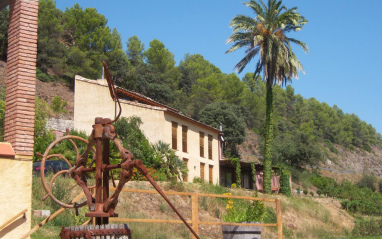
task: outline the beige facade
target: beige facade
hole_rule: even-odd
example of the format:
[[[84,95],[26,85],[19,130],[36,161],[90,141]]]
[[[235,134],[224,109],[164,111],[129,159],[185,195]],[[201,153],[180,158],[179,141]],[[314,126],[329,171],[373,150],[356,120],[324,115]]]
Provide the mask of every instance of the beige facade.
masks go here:
[[[218,142],[219,131],[216,129],[185,116],[176,110],[168,107],[152,100],[144,96],[118,88],[118,92],[122,95],[126,94],[126,99],[120,97],[122,112],[122,117],[139,116],[143,122],[140,128],[148,139],[150,143],[155,143],[160,140],[171,145],[176,152],[177,156],[187,162],[188,175],[184,177],[184,181],[192,182],[195,177],[201,177],[204,171],[203,180],[211,182],[215,184],[219,183],[219,140]],[[85,131],[88,134],[90,134],[96,117],[101,117],[114,119],[116,109],[115,104],[112,100],[105,80],[90,80],[76,75],[75,82],[74,123],[74,129]],[[200,153],[201,145],[203,145],[203,154]],[[201,132],[204,136],[201,140]]]
[[[20,216],[5,226],[0,232],[0,238],[9,239],[20,238],[30,230],[31,226],[31,206],[32,172],[32,158],[27,156],[2,155],[8,148],[12,149],[9,143],[0,143],[1,152],[0,153],[0,160],[1,164],[0,171],[0,206],[1,210],[0,217],[0,225],[3,225],[18,214],[24,210],[27,209],[25,216]]]

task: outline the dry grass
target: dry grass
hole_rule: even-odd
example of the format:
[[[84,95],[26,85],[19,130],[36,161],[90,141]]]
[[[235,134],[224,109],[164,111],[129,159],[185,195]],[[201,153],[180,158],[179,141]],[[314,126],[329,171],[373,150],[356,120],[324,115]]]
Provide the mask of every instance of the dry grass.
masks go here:
[[[282,203],[284,238],[302,238],[306,239],[327,238],[337,238],[347,236],[354,226],[354,220],[347,212],[342,209],[339,202],[330,198],[323,198],[299,196],[295,196],[288,198],[281,195],[266,195],[258,193],[258,197],[273,198],[280,198]],[[121,218],[178,219],[176,215],[163,199],[159,195],[123,192],[120,196],[118,205],[116,211]],[[191,234],[186,227],[182,224],[138,223],[129,223],[130,228],[133,230],[134,239],[145,238],[162,239],[187,239],[191,238]],[[199,203],[199,219],[206,221],[221,221],[221,216],[225,210],[221,199],[204,198],[200,196]],[[58,235],[61,229],[57,225],[61,222],[64,224],[68,222],[67,218],[71,218],[70,222],[72,223],[74,211],[70,210],[60,217],[56,223],[49,223],[33,235],[32,238],[59,238]],[[178,184],[160,183],[161,188],[167,191],[176,189],[182,191],[216,193],[223,189],[207,184]],[[191,220],[191,198],[188,196],[169,196],[170,199],[187,220]],[[221,238],[221,230],[220,226],[210,226],[200,225],[199,230],[201,238],[206,239]],[[152,187],[146,182],[130,182],[125,186],[133,188],[152,190]],[[277,238],[277,234],[275,228],[263,228],[262,238]],[[240,189],[229,189],[236,195],[254,196],[254,192]],[[35,197],[34,209],[43,209],[35,207],[45,207],[39,202],[37,202]],[[42,219],[34,218],[33,226]],[[85,221],[86,218],[78,218],[78,222]],[[268,203],[265,205],[274,207],[273,203]],[[35,190],[39,190],[37,184]]]

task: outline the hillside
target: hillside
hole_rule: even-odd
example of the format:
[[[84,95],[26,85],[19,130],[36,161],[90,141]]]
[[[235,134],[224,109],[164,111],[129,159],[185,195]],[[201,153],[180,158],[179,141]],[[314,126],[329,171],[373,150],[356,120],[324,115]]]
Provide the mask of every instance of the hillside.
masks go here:
[[[358,179],[362,173],[371,173],[379,177],[382,177],[382,168],[380,166],[382,162],[382,149],[374,146],[371,147],[372,151],[368,152],[362,149],[357,148],[351,150],[340,145],[334,145],[338,152],[339,153],[334,153],[325,147],[326,155],[327,153],[326,163],[320,165],[326,175],[334,178],[341,179],[347,178],[351,181]],[[37,96],[43,99],[49,103],[52,101],[53,97],[58,95],[68,103],[65,109],[69,112],[68,113],[60,117],[67,119],[73,119],[74,103],[74,94],[73,89],[70,88],[63,83],[57,82],[44,82],[37,80],[36,84]],[[239,152],[244,161],[259,161],[260,150],[259,147],[260,136],[247,129],[247,137],[245,142],[239,146]],[[7,62],[0,61],[0,88],[5,84]],[[352,177],[357,174],[359,176]]]
[[[36,83],[36,93],[38,97],[44,99],[49,105],[55,96],[59,96],[68,103],[65,108],[68,112],[68,114],[61,115],[63,119],[72,119],[74,111],[74,94],[73,90],[63,83],[59,82],[44,82],[37,80]],[[3,61],[0,61],[0,87],[4,86],[6,82],[6,71],[7,63]]]
[[[279,198],[282,202],[282,214],[284,238],[318,239],[343,238],[351,231],[354,225],[354,219],[343,209],[338,201],[332,198],[304,196],[296,196],[288,198],[281,195],[264,195],[259,192],[258,197],[263,198]],[[165,219],[174,220],[178,219],[174,212],[159,195],[149,195],[141,193],[129,193],[123,192],[120,196],[116,212],[119,218]],[[180,239],[190,238],[190,234],[184,225],[153,223],[128,223],[133,230],[133,238],[157,238]],[[159,182],[160,187],[166,191],[191,192],[211,193],[218,194],[223,190],[228,190],[234,195],[254,196],[254,192],[240,189],[227,189],[204,183],[174,183]],[[82,223],[88,219],[82,215],[87,211],[85,207],[79,210],[80,216],[75,218],[73,210],[69,210],[33,234],[31,238],[57,238],[63,224]],[[221,221],[225,211],[226,200],[217,200],[209,198],[199,197],[199,220],[217,222]],[[186,220],[191,220],[191,198],[187,196],[170,196],[169,198]],[[33,177],[34,190],[33,201],[33,209],[37,210],[42,208],[54,210],[49,207],[50,201],[41,202],[41,197],[45,194],[41,186],[41,181],[39,177]],[[221,226],[199,225],[199,235],[205,239],[212,239],[221,238]],[[145,190],[153,190],[152,186],[147,182],[129,182],[124,187]],[[273,228],[264,228],[261,238],[277,238],[277,231]],[[68,178],[59,179],[57,183],[70,185]],[[34,216],[33,224],[37,223],[43,219]],[[275,208],[273,203],[266,203],[267,207]],[[275,222],[276,218],[271,218],[271,222]]]

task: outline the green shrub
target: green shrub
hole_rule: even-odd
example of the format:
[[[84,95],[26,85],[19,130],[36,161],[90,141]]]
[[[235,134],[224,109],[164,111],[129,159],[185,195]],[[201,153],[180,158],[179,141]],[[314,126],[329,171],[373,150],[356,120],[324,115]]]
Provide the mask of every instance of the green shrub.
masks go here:
[[[194,177],[193,182],[194,183],[204,183],[204,179],[202,179],[198,177]]]
[[[356,223],[352,232],[353,236],[361,237],[372,236],[382,236],[382,219],[379,219],[379,220],[371,218],[372,219],[362,219],[358,221],[356,221]]]
[[[280,179],[280,192],[287,196],[291,196],[290,180],[290,172],[284,169],[281,170]]]
[[[331,141],[327,139],[325,139],[325,143],[327,147],[328,147],[330,151],[336,154],[338,154],[338,150],[334,147]]]
[[[382,181],[381,179],[378,183],[378,190],[381,194],[382,192]]]
[[[375,176],[371,174],[364,174],[360,181],[357,184],[358,187],[363,188],[365,187],[371,189],[373,192],[376,191],[376,183],[377,181],[376,176]]]
[[[46,82],[50,82],[55,81],[54,77],[43,72],[38,68],[36,68],[36,78],[40,80],[41,81]]]
[[[271,207],[265,207],[264,218],[264,223],[276,223],[277,221],[277,216],[275,211],[276,210]]]
[[[223,217],[223,221],[228,222],[249,222],[262,221],[264,220],[265,212],[265,206],[263,201],[255,201],[251,202],[247,200],[235,199],[229,199],[226,206],[227,212]],[[228,196],[231,193],[227,193]]]
[[[54,113],[67,113],[67,109],[66,111],[65,108],[67,104],[68,103],[59,96],[55,96],[52,100],[51,105],[50,103],[50,108],[52,109]]]
[[[303,192],[305,196],[308,194],[308,190],[307,189],[303,189]]]

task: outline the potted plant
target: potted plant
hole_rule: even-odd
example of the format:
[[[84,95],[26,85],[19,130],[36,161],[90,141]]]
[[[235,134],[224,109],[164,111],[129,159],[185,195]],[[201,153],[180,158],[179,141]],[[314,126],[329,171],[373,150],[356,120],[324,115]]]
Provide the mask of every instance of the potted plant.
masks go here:
[[[252,202],[247,200],[233,199],[229,199],[226,207],[227,213],[223,217],[223,222],[242,223],[258,223],[264,219],[265,210],[264,201],[254,201]],[[244,226],[222,225],[223,239],[260,239],[261,235],[262,227],[258,226]],[[227,195],[231,195],[228,192]]]

